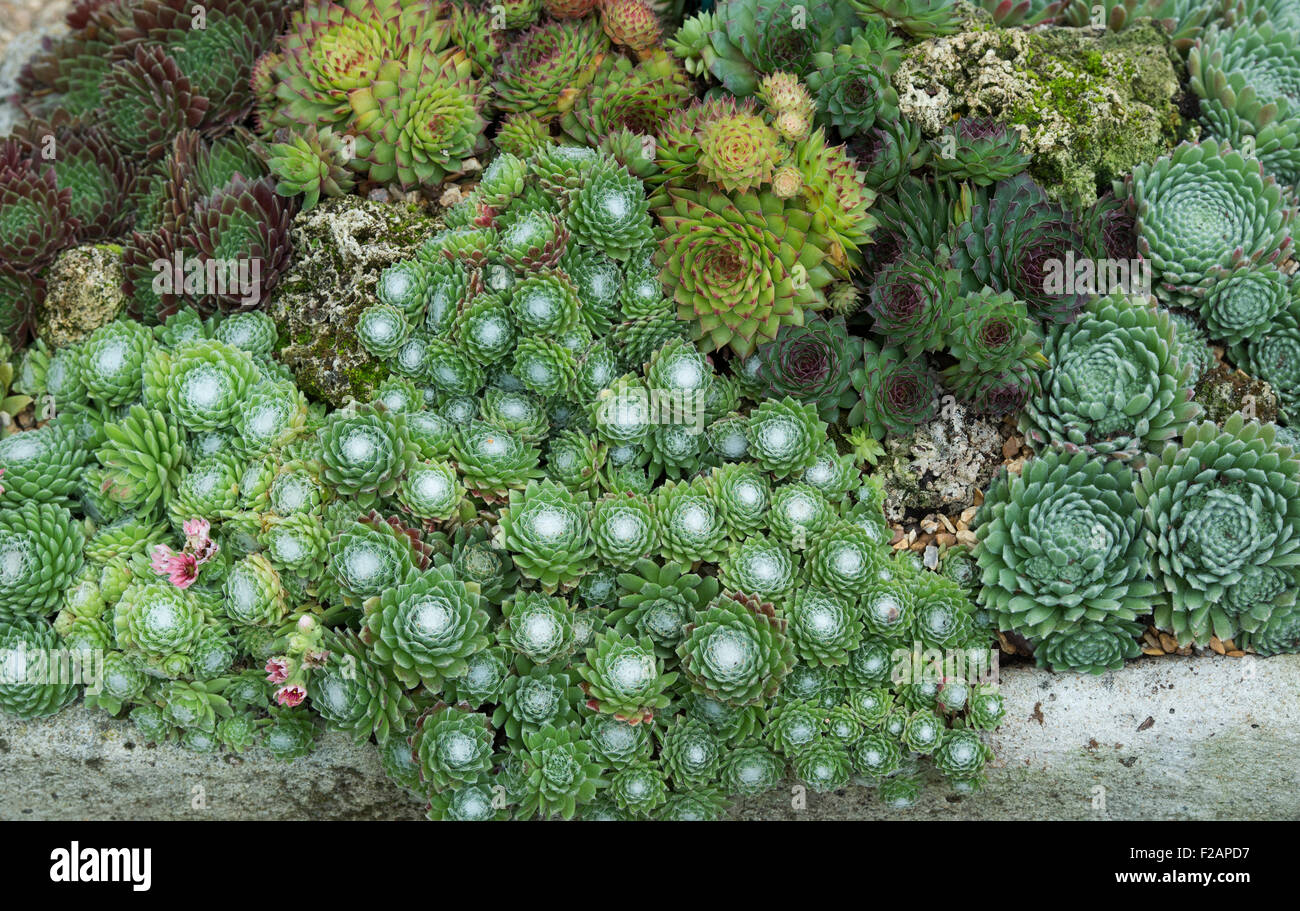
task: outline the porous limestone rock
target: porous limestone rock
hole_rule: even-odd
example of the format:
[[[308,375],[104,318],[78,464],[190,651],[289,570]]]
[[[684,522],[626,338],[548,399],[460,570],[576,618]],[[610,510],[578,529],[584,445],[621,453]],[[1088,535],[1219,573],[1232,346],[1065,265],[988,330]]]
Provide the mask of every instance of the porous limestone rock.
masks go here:
[[[1154,160],[1184,137],[1184,125],[1175,102],[1180,91],[1175,52],[1162,29],[1144,21],[1119,33],[1092,28],[978,29],[930,39],[909,50],[894,76],[902,113],[919,124],[926,135],[934,138],[959,117],[994,117],[1017,128],[1023,148],[1035,156],[1029,171],[1056,198],[1088,205],[1139,162]]]
[[[943,404],[939,417],[917,429],[911,437],[889,438],[885,452],[873,474],[885,489],[884,513],[891,523],[902,521],[906,512],[922,515],[929,513],[955,514],[972,505],[976,490],[985,489],[1003,462],[1003,436],[996,424],[973,415],[966,408],[949,397]]]
[[[125,306],[126,298],[122,289],[123,275],[121,264],[122,247],[114,243],[73,247],[60,253],[45,273],[47,291],[43,303],[36,309],[37,334],[51,346],[61,348],[82,341],[96,329],[115,319]]]
[[[375,288],[381,272],[392,263],[412,257],[422,241],[436,230],[436,221],[420,209],[403,203],[391,204],[347,196],[322,201],[319,205],[296,216],[291,231],[294,254],[290,269],[280,280],[267,307],[279,327],[280,358],[294,373],[299,386],[311,397],[340,407],[350,398],[368,402],[376,385],[388,377],[388,369],[360,346],[354,331],[359,314],[376,301]]]
[[[1241,412],[1247,417],[1264,422],[1274,421],[1278,416],[1279,404],[1275,392],[1267,382],[1250,376],[1240,370],[1234,370],[1221,360],[1203,375],[1195,388],[1193,399],[1201,405],[1204,411],[1202,418],[1221,425],[1232,413]]]

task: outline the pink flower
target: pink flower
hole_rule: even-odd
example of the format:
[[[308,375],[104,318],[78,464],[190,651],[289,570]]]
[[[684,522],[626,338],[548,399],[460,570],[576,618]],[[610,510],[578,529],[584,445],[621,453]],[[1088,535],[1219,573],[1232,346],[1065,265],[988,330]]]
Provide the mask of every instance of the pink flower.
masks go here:
[[[280,688],[275,695],[278,704],[291,707],[295,707],[301,704],[306,696],[306,691],[302,686],[296,685],[291,685]]]
[[[282,683],[286,681],[288,677],[288,659],[284,657],[272,657],[266,662],[265,669],[268,675],[267,680],[272,683]]]
[[[2,477],[4,473],[5,469],[2,467],[0,467],[0,477]],[[0,494],[4,493],[5,489],[1,483],[0,486]]]
[[[324,667],[328,660],[330,653],[327,651],[306,651],[303,656],[303,665],[310,668],[320,667]]]
[[[184,553],[175,553],[168,545],[159,544],[154,547],[151,565],[155,572],[166,577],[176,587],[185,589],[196,581],[198,563],[192,555]]]
[[[210,538],[210,522],[202,517],[183,521],[183,530],[186,537],[185,551],[194,555],[195,560],[199,565],[205,563],[217,553],[219,546]]]

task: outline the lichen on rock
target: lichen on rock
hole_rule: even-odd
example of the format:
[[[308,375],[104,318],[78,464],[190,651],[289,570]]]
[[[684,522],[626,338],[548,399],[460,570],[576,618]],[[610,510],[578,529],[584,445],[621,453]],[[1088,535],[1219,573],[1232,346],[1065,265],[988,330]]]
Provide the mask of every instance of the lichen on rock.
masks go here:
[[[1035,156],[1030,171],[1054,198],[1086,205],[1139,162],[1155,159],[1183,137],[1183,122],[1174,101],[1180,90],[1176,64],[1177,56],[1162,29],[1146,21],[1119,33],[1086,28],[998,29],[968,31],[924,41],[909,52],[893,77],[903,114],[918,123],[928,136],[935,137],[960,116],[994,117],[1018,128],[1024,149]]]
[[[1205,419],[1221,425],[1234,413],[1241,412],[1248,418],[1267,423],[1277,419],[1279,406],[1278,399],[1270,384],[1250,376],[1240,370],[1234,370],[1226,363],[1220,361],[1203,375],[1194,390],[1193,399],[1203,407]]]
[[[1003,462],[1002,448],[1004,435],[995,423],[974,415],[963,405],[947,401],[936,419],[919,427],[910,437],[889,438],[885,452],[873,474],[885,490],[884,513],[889,522],[901,522],[909,512],[921,515],[931,513],[954,514],[972,505],[976,492],[985,489]]]
[[[279,359],[293,371],[300,387],[310,396],[339,407],[350,397],[367,402],[376,386],[388,376],[388,369],[361,347],[354,332],[359,313],[375,301],[375,286],[383,269],[397,261],[411,257],[422,241],[436,230],[436,220],[414,206],[379,202],[347,196],[325,201],[313,209],[296,216],[290,233],[295,253],[291,270],[284,276],[270,298],[268,310],[278,325],[281,349]]]
[[[124,308],[127,300],[122,289],[123,275],[121,263],[122,247],[114,244],[76,246],[60,253],[46,272],[47,293],[36,314],[38,336],[54,347],[64,347],[82,341],[96,329],[112,321]]]

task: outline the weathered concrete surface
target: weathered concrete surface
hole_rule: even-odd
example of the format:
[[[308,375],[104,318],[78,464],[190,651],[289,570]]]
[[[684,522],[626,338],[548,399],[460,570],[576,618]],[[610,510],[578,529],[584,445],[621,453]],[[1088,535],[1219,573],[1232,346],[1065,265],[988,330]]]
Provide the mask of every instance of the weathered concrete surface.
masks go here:
[[[885,810],[870,789],[852,787],[830,795],[806,794],[804,808],[794,809],[790,788],[738,803],[732,816],[743,819],[1300,819],[1300,655],[1267,659],[1191,658],[1145,659],[1098,678],[1049,674],[1021,667],[1003,671],[1008,720],[989,739],[999,757],[982,794],[953,796],[939,783],[927,789],[918,805],[905,813]],[[54,719],[26,722],[0,719],[0,818],[55,819],[408,819],[421,817],[423,809],[386,782],[373,749],[355,747],[340,734],[326,735],[314,755],[287,765],[257,750],[242,757],[191,754],[175,746],[148,747],[136,742],[132,726],[75,706]]]

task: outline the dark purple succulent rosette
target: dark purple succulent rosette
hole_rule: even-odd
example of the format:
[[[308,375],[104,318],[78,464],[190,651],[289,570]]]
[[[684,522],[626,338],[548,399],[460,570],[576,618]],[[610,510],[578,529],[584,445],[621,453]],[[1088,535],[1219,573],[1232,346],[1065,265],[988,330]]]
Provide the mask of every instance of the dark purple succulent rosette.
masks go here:
[[[860,341],[849,336],[844,318],[839,316],[828,319],[813,316],[805,325],[782,325],[775,340],[757,348],[757,380],[765,386],[767,397],[780,399],[787,396],[816,406],[820,419],[832,422],[837,419],[845,397],[851,386],[851,375],[860,356]]]
[[[854,372],[853,385],[860,395],[847,420],[851,426],[866,424],[877,439],[892,435],[904,435],[937,416],[940,387],[933,372],[923,359],[906,359],[897,348],[886,348],[878,352],[867,351],[864,366]]]

